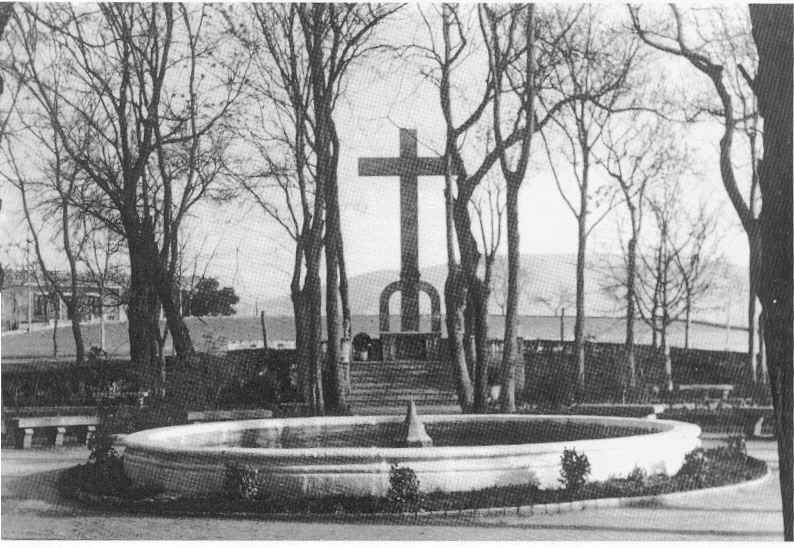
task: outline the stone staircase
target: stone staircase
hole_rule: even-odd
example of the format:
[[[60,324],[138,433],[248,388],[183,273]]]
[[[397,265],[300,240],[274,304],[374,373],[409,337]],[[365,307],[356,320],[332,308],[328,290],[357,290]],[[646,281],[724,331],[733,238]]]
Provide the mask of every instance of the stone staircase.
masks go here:
[[[350,402],[353,412],[358,414],[405,413],[409,399],[413,399],[420,413],[461,413],[457,398],[454,381],[449,365],[439,361],[422,361],[398,360],[396,361],[380,361],[352,362],[350,370],[351,380],[351,389]]]

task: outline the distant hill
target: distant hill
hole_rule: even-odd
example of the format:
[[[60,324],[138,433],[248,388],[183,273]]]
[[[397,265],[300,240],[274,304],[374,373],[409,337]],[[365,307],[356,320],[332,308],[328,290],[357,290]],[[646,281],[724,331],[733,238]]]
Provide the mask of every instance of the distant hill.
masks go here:
[[[262,339],[262,330],[259,318],[238,316],[225,317],[186,318],[186,323],[196,349],[203,352],[222,347],[233,341],[254,341]],[[52,358],[52,328],[28,333],[23,331],[3,333],[0,342],[2,353],[0,361],[4,371],[16,361],[43,360]],[[734,326],[729,330],[722,326],[696,323],[692,326],[691,339],[693,348],[742,351],[746,349],[746,331]],[[520,316],[518,335],[528,339],[557,339],[560,334],[560,319],[549,316]],[[625,323],[621,318],[588,317],[585,324],[586,336],[601,342],[623,342],[625,334]],[[128,328],[127,323],[109,322],[107,326],[106,349],[110,355],[120,358],[129,357]],[[294,322],[290,316],[267,316],[266,324],[270,344],[294,340]],[[62,324],[56,332],[58,357],[74,357],[74,342],[70,327]],[[353,315],[352,327],[354,334],[363,331],[378,336],[378,317],[374,315]],[[489,320],[489,337],[500,338],[504,330],[504,316],[492,314]],[[87,346],[99,344],[99,324],[83,325],[83,335]],[[671,346],[683,346],[683,322],[675,322],[669,333]],[[638,322],[636,326],[636,341],[641,344],[648,344],[651,340],[650,331],[644,323]],[[573,340],[574,319],[567,311],[564,323],[564,339]],[[422,330],[429,329],[429,317],[423,316],[421,320]],[[398,317],[392,316],[392,325],[398,325]],[[166,346],[166,352],[170,353],[170,339]]]
[[[566,315],[574,315],[576,257],[572,254],[524,254],[521,259],[524,276],[522,296],[519,306],[519,314],[535,316],[554,315],[561,304],[566,308]],[[604,287],[609,285],[609,271],[615,269],[622,259],[618,255],[593,254],[588,261],[586,277],[586,315],[591,316],[603,316],[620,317],[623,312],[623,304],[617,301]],[[725,291],[714,291],[700,302],[700,309],[693,315],[700,320],[725,325],[729,311],[731,326],[745,326],[747,283],[743,269],[730,264],[728,278],[732,279],[733,288],[730,292],[730,307],[726,306]],[[381,291],[389,283],[399,279],[399,272],[395,270],[380,270],[351,277],[349,283],[352,310],[354,314],[377,316]],[[501,314],[505,291],[499,280],[506,271],[506,257],[498,256],[494,272],[495,281],[491,301],[491,314]],[[420,269],[422,279],[432,284],[438,290],[443,302],[443,289],[447,271],[446,263]],[[292,315],[292,305],[289,295],[264,301],[264,309],[268,315]],[[391,299],[391,314],[399,313],[399,294]],[[422,295],[420,303],[422,313],[429,313],[429,301]]]

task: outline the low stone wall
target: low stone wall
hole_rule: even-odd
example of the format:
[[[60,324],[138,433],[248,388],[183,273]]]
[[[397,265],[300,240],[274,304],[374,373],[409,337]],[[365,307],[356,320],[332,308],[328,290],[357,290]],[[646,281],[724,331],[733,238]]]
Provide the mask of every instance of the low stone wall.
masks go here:
[[[565,448],[587,454],[591,467],[590,480],[605,480],[612,476],[626,476],[637,466],[651,473],[675,474],[682,464],[685,454],[699,445],[700,429],[694,425],[677,422],[608,417],[500,415],[423,416],[426,425],[436,422],[479,423],[513,421],[541,421],[571,424],[591,424],[644,429],[649,433],[622,437],[533,444],[433,447],[425,448],[351,447],[283,449],[239,447],[241,439],[253,430],[259,436],[285,429],[321,428],[325,425],[343,426],[372,425],[401,422],[403,417],[335,417],[226,422],[163,428],[135,433],[126,438],[125,471],[135,484],[157,486],[171,492],[198,494],[222,491],[226,464],[248,465],[266,474],[272,482],[271,490],[274,495],[318,496],[332,494],[384,496],[388,490],[390,465],[408,466],[416,472],[423,490],[463,491],[496,486],[525,484],[535,479],[543,489],[559,487],[560,458]]]

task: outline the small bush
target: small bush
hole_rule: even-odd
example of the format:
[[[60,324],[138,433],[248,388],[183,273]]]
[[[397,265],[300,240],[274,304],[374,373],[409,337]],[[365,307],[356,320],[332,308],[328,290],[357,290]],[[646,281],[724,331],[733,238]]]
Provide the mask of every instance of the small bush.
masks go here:
[[[707,481],[709,471],[710,459],[708,453],[701,448],[697,448],[685,455],[684,463],[676,475],[686,483],[690,484],[697,488],[704,487]]]
[[[579,490],[586,482],[587,475],[589,476],[591,469],[589,461],[586,455],[577,453],[574,449],[565,449],[561,457],[561,473],[560,482],[566,491],[573,493]]]
[[[247,500],[266,500],[270,498],[270,491],[267,487],[267,479],[263,472],[247,465],[239,465],[235,463],[226,464],[225,474],[224,491],[231,498]]]
[[[626,478],[627,481],[635,485],[640,486],[644,486],[647,480],[647,474],[644,469],[639,467],[635,467],[632,471]]]
[[[387,497],[390,503],[400,511],[416,511],[420,509],[422,502],[422,495],[420,489],[420,483],[414,471],[409,467],[398,467],[395,463],[391,467],[389,478],[390,485]]]
[[[743,459],[747,457],[747,449],[744,435],[730,436],[727,441],[726,451],[727,455],[737,459],[738,460]]]

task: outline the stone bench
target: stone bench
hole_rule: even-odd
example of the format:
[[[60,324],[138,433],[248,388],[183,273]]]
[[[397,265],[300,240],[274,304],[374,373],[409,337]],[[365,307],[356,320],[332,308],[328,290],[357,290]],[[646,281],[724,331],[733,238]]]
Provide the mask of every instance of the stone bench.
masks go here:
[[[265,409],[233,409],[229,410],[213,410],[191,411],[187,413],[187,423],[208,422],[239,420],[251,420],[272,418],[273,414],[272,411]]]
[[[656,419],[658,414],[663,413],[667,408],[667,404],[579,404],[572,407],[569,411],[576,414],[586,415],[609,416],[617,416],[641,418],[652,419]]]
[[[72,415],[68,416],[41,416],[15,417],[11,419],[11,430],[15,435],[20,430],[25,430],[21,440],[21,448],[28,449],[32,447],[33,436],[36,429],[43,428],[56,428],[55,446],[62,446],[67,427],[81,427],[85,426],[87,430],[86,437],[86,444],[90,441],[96,432],[96,428],[100,423],[99,417],[95,415]],[[18,436],[15,440],[19,440]]]
[[[728,399],[735,386],[731,384],[683,384],[677,386],[677,391],[679,395],[683,392],[693,392],[698,396],[700,396],[708,401],[724,401]],[[716,398],[712,398],[710,397],[713,392],[720,392],[720,397]]]

